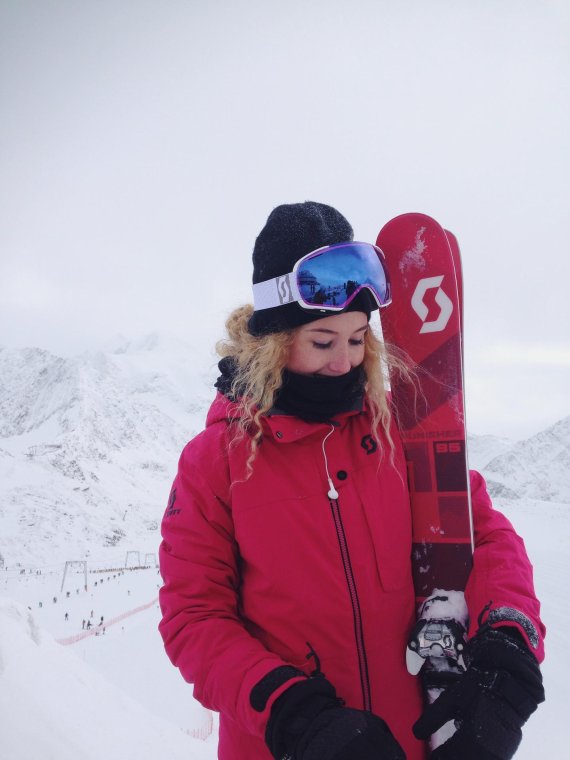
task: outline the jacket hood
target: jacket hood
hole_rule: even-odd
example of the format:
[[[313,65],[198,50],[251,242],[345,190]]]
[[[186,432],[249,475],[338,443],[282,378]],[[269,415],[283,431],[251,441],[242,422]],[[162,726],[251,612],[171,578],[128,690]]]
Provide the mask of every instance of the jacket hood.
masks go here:
[[[216,395],[208,411],[206,419],[206,428],[216,423],[238,419],[241,415],[241,411],[238,405],[229,399],[218,390]]]

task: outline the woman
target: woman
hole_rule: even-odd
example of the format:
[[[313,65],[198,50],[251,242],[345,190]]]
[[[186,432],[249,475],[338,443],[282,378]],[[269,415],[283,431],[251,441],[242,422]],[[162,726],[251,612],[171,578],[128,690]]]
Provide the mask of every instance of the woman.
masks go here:
[[[458,719],[458,732],[432,757],[492,759],[512,757],[520,740],[520,727],[544,697],[538,663],[543,658],[543,630],[532,582],[532,571],[522,543],[507,520],[493,509],[480,474],[472,473],[471,482],[476,544],[474,567],[465,593],[471,621],[467,651],[468,670],[455,688],[422,714],[421,684],[405,670],[405,648],[414,620],[414,594],[410,567],[411,529],[403,452],[384,386],[381,363],[395,361],[369,327],[370,314],[389,299],[384,269],[373,246],[352,242],[352,230],[345,217],[329,206],[308,202],[276,207],[256,241],[253,254],[254,307],[239,308],[228,318],[228,339],[219,345],[221,375],[204,431],[184,448],[162,526],[160,561],[164,584],[159,595],[163,616],[160,628],[168,654],[204,705],[220,713],[219,757],[223,760],[268,760],[272,757],[300,760],[419,760],[427,755],[424,740],[446,720]]]

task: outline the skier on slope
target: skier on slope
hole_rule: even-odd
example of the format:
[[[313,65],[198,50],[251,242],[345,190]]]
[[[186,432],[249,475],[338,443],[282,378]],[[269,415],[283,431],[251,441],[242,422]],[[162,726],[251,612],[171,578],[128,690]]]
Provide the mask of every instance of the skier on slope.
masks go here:
[[[458,732],[431,757],[506,760],[516,752],[524,722],[544,698],[538,662],[543,659],[543,629],[524,545],[506,518],[493,509],[480,474],[471,473],[475,544],[474,567],[465,593],[471,621],[466,657],[468,668],[448,700],[442,699],[423,712],[420,680],[408,675],[403,654],[416,617],[412,579],[410,510],[402,448],[384,384],[380,361],[396,362],[369,327],[369,315],[386,301],[385,275],[374,247],[360,243],[334,248],[353,239],[348,221],[330,206],[310,202],[276,207],[256,241],[253,254],[254,307],[237,308],[227,320],[228,339],[219,344],[221,374],[205,430],[184,448],[162,525],[160,602],[163,616],[160,627],[168,656],[194,688],[195,698],[220,714],[219,753],[221,760],[266,760],[289,757],[298,760],[421,760],[427,756],[426,744],[414,737],[412,726],[423,739],[447,720],[458,718]],[[291,301],[290,277],[314,281],[314,259],[303,258],[323,246],[319,267],[338,296],[335,312],[311,303],[310,286],[298,301]],[[348,261],[367,287],[343,296]],[[277,306],[273,303],[271,287],[281,295]]]

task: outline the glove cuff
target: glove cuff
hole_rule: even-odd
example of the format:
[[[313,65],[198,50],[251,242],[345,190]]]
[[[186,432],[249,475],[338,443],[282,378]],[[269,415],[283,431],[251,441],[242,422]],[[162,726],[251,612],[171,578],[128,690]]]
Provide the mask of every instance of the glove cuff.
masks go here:
[[[491,601],[479,615],[478,624],[482,627],[486,625],[493,627],[499,627],[503,628],[508,627],[512,630],[518,629],[523,633],[529,648],[537,652],[540,644],[540,635],[535,625],[530,618],[517,609],[506,605],[500,605],[496,607],[492,607]]]

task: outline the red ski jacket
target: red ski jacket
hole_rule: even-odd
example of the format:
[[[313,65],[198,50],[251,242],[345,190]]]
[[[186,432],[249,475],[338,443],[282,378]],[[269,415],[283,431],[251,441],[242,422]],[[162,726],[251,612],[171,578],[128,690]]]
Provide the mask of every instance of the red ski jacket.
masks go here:
[[[414,621],[414,593],[411,574],[411,523],[403,453],[396,428],[391,431],[396,450],[391,464],[387,439],[382,439],[383,455],[371,436],[368,411],[341,414],[336,425],[306,422],[279,413],[263,419],[264,436],[250,478],[246,478],[247,447],[244,440],[232,445],[231,403],[219,393],[209,412],[205,430],[185,446],[163,520],[160,565],[164,584],[159,594],[163,618],[159,626],[168,656],[194,688],[194,696],[205,706],[220,713],[219,756],[220,760],[272,760],[262,737],[273,701],[300,677],[295,677],[275,691],[261,713],[250,702],[251,689],[270,671],[287,663],[309,674],[319,667],[349,707],[368,707],[387,722],[410,760],[424,760],[425,747],[413,737],[411,727],[423,708],[419,680],[407,673],[405,662],[406,642]],[[508,622],[520,628],[540,661],[543,657],[543,631],[532,581],[532,570],[522,542],[506,518],[493,509],[482,477],[473,471],[471,481],[476,551],[466,596],[473,634],[481,614],[499,624],[506,609]],[[339,498],[329,498],[329,475]]]

